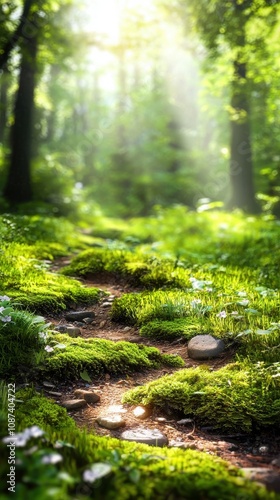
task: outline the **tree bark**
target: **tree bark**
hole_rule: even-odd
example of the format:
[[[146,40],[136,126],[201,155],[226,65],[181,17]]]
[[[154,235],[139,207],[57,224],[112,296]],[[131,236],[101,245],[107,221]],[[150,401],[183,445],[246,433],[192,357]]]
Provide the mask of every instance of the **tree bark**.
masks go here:
[[[20,70],[18,91],[16,96],[14,112],[14,124],[11,131],[11,155],[7,181],[4,193],[5,198],[11,203],[21,203],[31,201],[32,197],[31,180],[32,128],[33,123],[34,101],[34,94],[36,82],[36,66],[37,44],[37,37],[26,40],[22,43],[22,53]]]
[[[6,66],[4,66],[3,70],[2,68],[2,73],[0,77],[0,143],[4,144],[6,140],[7,112],[8,114],[8,97],[9,79],[10,75],[8,70]]]
[[[6,43],[0,54],[0,70],[4,67],[8,61],[10,54],[13,49],[18,43],[20,39],[24,36],[24,28],[29,24],[28,17],[32,7],[36,2],[33,0],[25,0],[22,13],[20,19],[19,23],[17,27],[14,32]]]
[[[231,143],[230,148],[231,152],[230,171],[231,187],[232,197],[229,204],[231,208],[238,208],[249,213],[258,213],[260,209],[255,197],[255,191],[253,179],[253,165],[251,145],[250,114],[250,110],[246,80],[246,63],[234,61],[234,79],[232,88],[231,109],[232,107],[231,128]]]

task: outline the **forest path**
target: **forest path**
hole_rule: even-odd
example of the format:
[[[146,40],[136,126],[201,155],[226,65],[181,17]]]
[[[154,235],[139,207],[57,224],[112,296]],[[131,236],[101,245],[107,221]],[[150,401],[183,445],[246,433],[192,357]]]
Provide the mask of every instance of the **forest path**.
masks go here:
[[[234,434],[221,434],[208,427],[196,428],[193,422],[185,425],[177,423],[184,417],[181,413],[175,414],[174,410],[153,408],[149,416],[142,421],[133,414],[134,406],[121,403],[122,396],[127,390],[159,378],[166,374],[173,373],[179,368],[166,367],[156,370],[148,370],[134,373],[129,376],[111,376],[107,374],[89,383],[78,381],[59,383],[54,383],[55,389],[50,390],[60,392],[61,397],[55,397],[56,402],[61,404],[65,400],[74,398],[74,390],[80,388],[97,391],[100,395],[100,402],[68,413],[80,427],[84,427],[98,435],[120,438],[121,433],[125,430],[130,430],[140,427],[159,430],[168,437],[169,445],[194,449],[221,457],[237,467],[259,469],[253,473],[253,478],[269,485],[273,489],[280,490],[280,481],[276,482],[276,486],[271,483],[271,478],[279,473],[279,465],[275,466],[271,462],[278,458],[279,463],[280,437],[276,433],[266,432],[251,434],[238,433]],[[182,339],[171,342],[154,340],[140,336],[138,328],[112,322],[110,315],[110,308],[102,305],[108,300],[105,296],[101,302],[85,309],[95,313],[93,324],[85,325],[81,330],[82,338],[100,338],[115,341],[126,341],[158,348],[162,354],[178,354],[185,360],[185,368],[195,367],[206,363],[188,359],[186,342]],[[104,275],[98,275],[93,279],[81,280],[85,286],[98,288],[116,298],[124,294],[140,290],[127,283]],[[125,419],[125,427],[117,430],[109,430],[99,426],[96,421],[98,417],[112,414],[119,414]],[[226,351],[220,357],[207,361],[207,365],[215,370],[233,361],[234,351]],[[65,324],[65,313],[55,317],[47,317],[48,321],[55,325]],[[52,271],[57,271],[69,262],[61,259],[52,266]],[[49,391],[45,388],[47,396]]]

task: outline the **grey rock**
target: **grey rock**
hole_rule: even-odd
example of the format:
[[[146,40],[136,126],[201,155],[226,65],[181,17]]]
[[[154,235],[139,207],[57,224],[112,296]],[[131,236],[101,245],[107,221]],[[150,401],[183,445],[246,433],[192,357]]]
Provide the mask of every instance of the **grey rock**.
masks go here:
[[[83,398],[88,403],[92,403],[92,404],[96,403],[100,401],[100,396],[94,392],[81,389],[77,389],[74,391],[74,395],[78,398]]]
[[[115,430],[117,429],[125,426],[125,422],[123,418],[119,415],[110,415],[106,416],[101,416],[96,419],[97,424],[100,426],[110,430]]]
[[[75,312],[70,312],[65,315],[66,320],[71,321],[81,321],[85,318],[93,318],[95,317],[95,313],[91,311],[73,311]]]
[[[280,475],[270,469],[266,468],[255,467],[257,468],[243,468],[241,469],[244,473],[246,477],[253,481],[257,481],[261,482],[266,485],[266,486],[269,491],[273,491],[279,493],[280,491]]]
[[[62,396],[62,393],[54,391],[47,391],[48,394],[53,396],[60,397]]]
[[[112,306],[112,303],[107,301],[107,302],[102,303],[101,306],[103,308],[107,308]]]
[[[162,433],[157,429],[137,428],[135,429],[126,431],[121,434],[121,437],[123,440],[137,442],[147,444],[153,446],[157,446],[161,447],[168,444],[168,440],[167,436]]]
[[[53,383],[46,381],[44,381],[43,384],[44,387],[51,388],[55,388],[55,385]]]
[[[80,334],[81,336],[81,330],[79,328],[75,327],[67,327],[67,329],[65,333],[67,333],[70,337],[75,338],[79,336]]]
[[[63,402],[62,405],[64,407],[68,410],[73,410],[85,407],[87,404],[85,400],[86,399],[75,399],[73,400],[68,400]]]
[[[280,467],[280,455],[277,457],[273,460],[272,459],[271,465],[278,467]]]
[[[260,446],[258,450],[260,454],[267,454],[269,451],[269,447],[265,445],[261,445],[263,446]]]
[[[190,358],[198,360],[206,359],[215,357],[222,353],[225,349],[225,345],[223,341],[219,339],[216,339],[210,335],[197,335],[190,340],[188,346],[188,354]]]
[[[62,325],[58,325],[53,329],[56,331],[60,333],[66,333],[67,331],[68,325],[64,325],[64,324]]]
[[[177,420],[177,424],[182,425],[188,425],[193,423],[193,420],[188,418],[184,419],[182,419],[178,421]]]
[[[88,318],[84,318],[83,321],[85,324],[92,324],[93,320],[93,318],[92,318],[86,317]]]
[[[129,332],[131,329],[132,328],[128,326],[124,328],[123,331],[124,332]]]

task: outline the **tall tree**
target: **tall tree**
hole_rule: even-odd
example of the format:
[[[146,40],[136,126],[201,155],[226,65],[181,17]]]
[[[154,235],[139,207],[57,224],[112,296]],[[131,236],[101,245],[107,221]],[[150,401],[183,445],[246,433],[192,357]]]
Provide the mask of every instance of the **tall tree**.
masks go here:
[[[180,0],[174,3],[183,14],[186,19],[186,12],[191,13],[191,18],[196,30],[199,34],[208,50],[212,60],[217,59],[221,50],[228,50],[228,57],[232,64],[230,111],[230,125],[231,133],[230,150],[231,154],[230,163],[231,197],[229,204],[230,208],[237,207],[251,213],[259,212],[259,208],[255,196],[251,139],[250,114],[250,88],[248,76],[248,61],[251,47],[247,34],[247,27],[252,20],[264,16],[272,28],[276,18],[274,8],[280,0],[214,0],[210,2],[206,0],[197,1],[193,0]]]

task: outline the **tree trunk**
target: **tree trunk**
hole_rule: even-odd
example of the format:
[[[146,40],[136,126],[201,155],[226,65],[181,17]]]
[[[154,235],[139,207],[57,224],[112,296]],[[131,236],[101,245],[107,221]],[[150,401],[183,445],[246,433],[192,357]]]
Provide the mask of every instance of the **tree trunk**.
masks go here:
[[[11,131],[11,157],[6,186],[4,192],[5,198],[11,203],[21,203],[31,201],[32,197],[31,179],[32,130],[34,106],[34,94],[36,82],[36,69],[37,39],[35,37],[25,40],[22,44],[22,53],[19,80],[19,85],[15,101],[14,116],[14,124]]]
[[[2,69],[2,73],[0,79],[0,143],[5,144],[6,134],[7,119],[8,105],[8,99],[9,77],[9,72],[6,66]]]
[[[230,172],[232,196],[230,203],[230,208],[238,208],[249,213],[257,213],[261,211],[256,200],[253,178],[253,166],[251,146],[250,114],[250,110],[246,80],[246,64],[235,60],[234,67],[234,78],[232,90],[231,106],[232,110],[231,125],[231,153]]]

